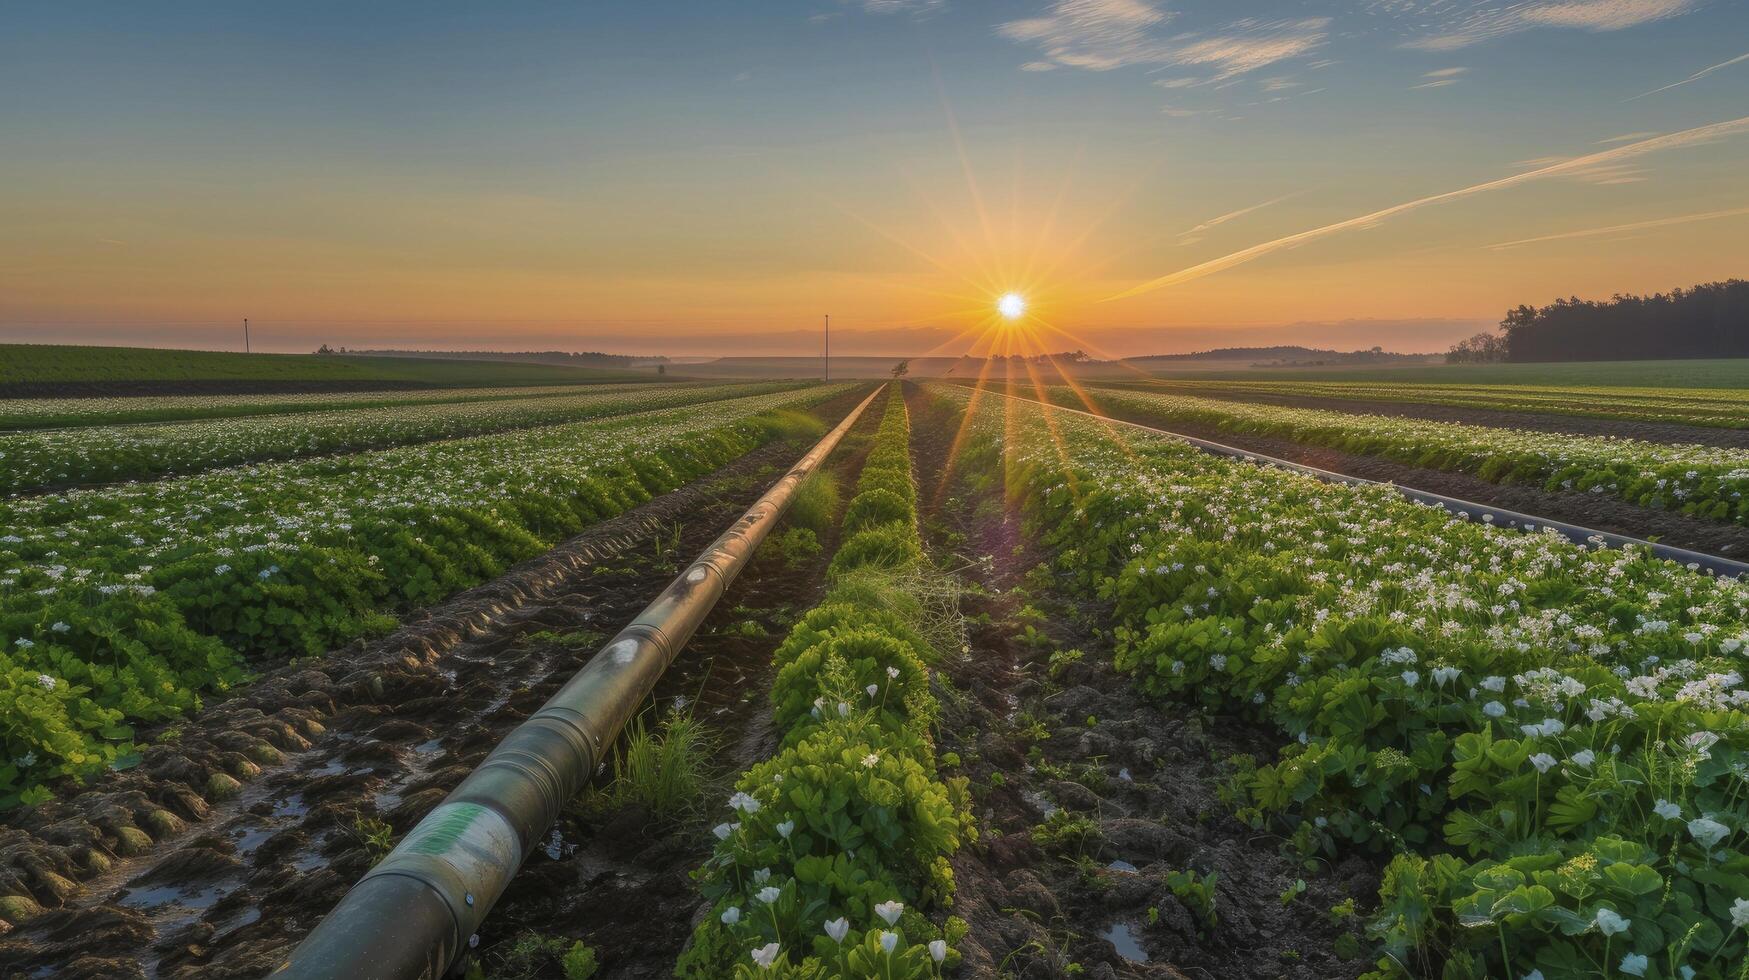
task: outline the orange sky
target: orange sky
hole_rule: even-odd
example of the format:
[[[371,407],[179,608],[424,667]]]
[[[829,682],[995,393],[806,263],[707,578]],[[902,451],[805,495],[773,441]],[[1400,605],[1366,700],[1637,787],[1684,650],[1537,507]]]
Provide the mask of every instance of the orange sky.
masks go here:
[[[263,349],[310,350],[313,346],[586,349],[662,354],[809,353],[821,314],[832,313],[843,353],[959,353],[1006,290],[1027,295],[1035,335],[1098,353],[1134,354],[1260,344],[1440,350],[1520,303],[1658,289],[1744,274],[1749,265],[1749,121],[1742,121],[1749,74],[1730,64],[1664,92],[1641,94],[1728,59],[1719,37],[1744,24],[1743,10],[1676,2],[1644,22],[1619,18],[1568,31],[1471,15],[1423,38],[1397,22],[1346,15],[1228,23],[1219,5],[1039,0],[1034,19],[1005,20],[953,3],[828,3],[812,14],[712,12],[686,21],[636,11],[505,14],[489,47],[456,14],[312,9],[305,20],[212,7],[176,18],[102,23],[41,10],[0,15],[0,127],[0,340],[232,346],[247,315]],[[1185,32],[1212,39],[1191,52],[1173,40]]]

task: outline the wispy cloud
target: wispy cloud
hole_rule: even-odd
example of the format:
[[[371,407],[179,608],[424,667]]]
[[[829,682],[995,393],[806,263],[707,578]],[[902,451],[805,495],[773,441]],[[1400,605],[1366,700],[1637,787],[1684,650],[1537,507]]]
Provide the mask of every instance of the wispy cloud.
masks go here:
[[[1433,51],[1452,51],[1501,36],[1538,28],[1565,28],[1597,32],[1621,30],[1684,14],[1697,7],[1699,0],[1520,0],[1506,3],[1472,2],[1466,5],[1445,0],[1419,3],[1409,2],[1380,3],[1375,1],[1374,10],[1434,20],[1432,32],[1406,42],[1405,47]]]
[[[1147,281],[1108,297],[1107,301],[1121,299],[1194,280],[1241,265],[1273,253],[1347,231],[1373,227],[1389,219],[1417,209],[1552,177],[1566,176],[1589,167],[1612,165],[1653,153],[1705,143],[1749,132],[1749,116],[1657,137],[1550,164],[1532,170],[1446,192],[1419,198],[1363,215],[1271,240]]]
[[[1600,186],[1611,186],[1639,182],[1646,179],[1648,171],[1632,164],[1619,162],[1601,162],[1574,168],[1563,176],[1569,179]],[[1519,161],[1518,165],[1533,168],[1541,168],[1573,161],[1576,157],[1555,155]],[[1649,132],[1646,137],[1657,135]]]
[[[1492,244],[1485,247],[1496,250],[1501,250],[1539,243],[1629,232],[1739,216],[1749,215],[1749,207],[1744,207],[1661,218],[1602,227],[1572,231]]]
[[[1245,216],[1260,210],[1283,202],[1295,196],[1291,193],[1270,200],[1229,212],[1207,220],[1183,232],[1182,236],[1195,236],[1221,225]]]
[[[1637,131],[1607,138],[1596,141],[1596,145],[1606,145],[1636,141],[1659,135],[1659,131]]]
[[[1452,86],[1457,84],[1461,80],[1454,78],[1442,78],[1435,80],[1424,82],[1411,86],[1412,89],[1432,89]]]
[[[1212,81],[1234,77],[1312,51],[1324,42],[1331,19],[1324,17],[1269,21],[1254,19],[1238,20],[1215,31],[1173,34],[1167,30],[1177,16],[1144,0],[1055,0],[1042,16],[1004,22],[996,28],[1002,37],[1038,47],[1047,62],[1099,72],[1130,66],[1194,66],[1212,69]]]
[[[1714,72],[1749,60],[1749,52],[1731,59],[1705,68],[1679,81],[1639,94],[1623,101],[1630,102],[1686,85]]]
[[[945,6],[945,0],[861,0],[860,5],[865,12],[873,14],[924,13],[937,10]]]

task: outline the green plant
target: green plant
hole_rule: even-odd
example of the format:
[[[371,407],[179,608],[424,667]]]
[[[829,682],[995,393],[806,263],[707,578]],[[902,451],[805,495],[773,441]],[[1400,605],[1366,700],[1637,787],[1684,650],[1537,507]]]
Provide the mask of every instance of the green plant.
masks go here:
[[[376,818],[359,814],[354,817],[352,824],[352,831],[371,855],[374,863],[380,861],[392,851],[394,844],[393,828],[386,822]]]
[[[1219,875],[1214,871],[1200,877],[1194,870],[1188,869],[1171,873],[1166,879],[1168,887],[1186,908],[1199,916],[1211,930],[1218,922],[1218,914],[1216,906],[1216,885]]]
[[[661,816],[673,816],[690,810],[698,801],[709,775],[709,762],[712,746],[703,723],[690,714],[670,710],[653,730],[646,725],[645,716],[635,718],[623,737],[614,762],[614,779],[603,792],[604,802],[614,807],[636,803]]]
[[[808,530],[818,537],[826,534],[832,527],[840,506],[840,491],[837,477],[827,469],[817,469],[801,483],[792,499],[784,520],[791,528]]]
[[[596,975],[599,969],[595,948],[580,941],[576,941],[566,952],[562,958],[561,965],[565,980],[589,980]]]

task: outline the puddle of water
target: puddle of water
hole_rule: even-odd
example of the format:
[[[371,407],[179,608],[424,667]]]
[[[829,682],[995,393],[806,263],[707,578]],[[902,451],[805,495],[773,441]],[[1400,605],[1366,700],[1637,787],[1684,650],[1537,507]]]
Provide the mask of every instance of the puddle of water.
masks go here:
[[[274,828],[266,826],[248,826],[235,829],[231,834],[235,842],[236,854],[240,859],[246,859],[256,851],[259,847],[263,843],[275,833]]]
[[[1114,872],[1128,874],[1135,874],[1139,873],[1139,868],[1133,864],[1123,860],[1120,859],[1111,861],[1107,866],[1107,870]]]
[[[294,816],[300,818],[308,814],[309,807],[305,802],[301,793],[294,793],[284,799],[275,802],[270,815],[275,818]]]
[[[148,909],[171,905],[175,905],[190,909],[203,910],[213,905],[226,893],[227,887],[221,884],[212,884],[192,887],[188,885],[168,884],[131,889],[119,901],[120,905],[141,909]]]
[[[1128,782],[1133,782],[1133,777],[1129,769],[1126,767],[1120,769],[1116,777],[1121,781]]]
[[[1101,937],[1112,944],[1118,955],[1131,962],[1144,963],[1149,962],[1149,956],[1139,943],[1133,934],[1131,926],[1127,923],[1117,923],[1100,933]]]

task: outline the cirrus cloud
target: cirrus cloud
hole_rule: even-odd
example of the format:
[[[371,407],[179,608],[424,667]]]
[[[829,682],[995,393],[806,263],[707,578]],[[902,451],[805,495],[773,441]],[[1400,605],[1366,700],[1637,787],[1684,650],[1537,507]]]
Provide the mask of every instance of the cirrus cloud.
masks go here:
[[[1170,33],[1166,30],[1176,19],[1176,14],[1144,0],[1055,0],[1041,16],[1005,22],[996,28],[1001,37],[1036,46],[1048,63],[1094,71],[1106,71],[1130,66],[1203,68],[1212,71],[1212,81],[1231,78],[1314,50],[1324,43],[1331,20],[1326,17],[1268,21],[1251,18],[1235,21],[1215,30],[1192,33]]]

